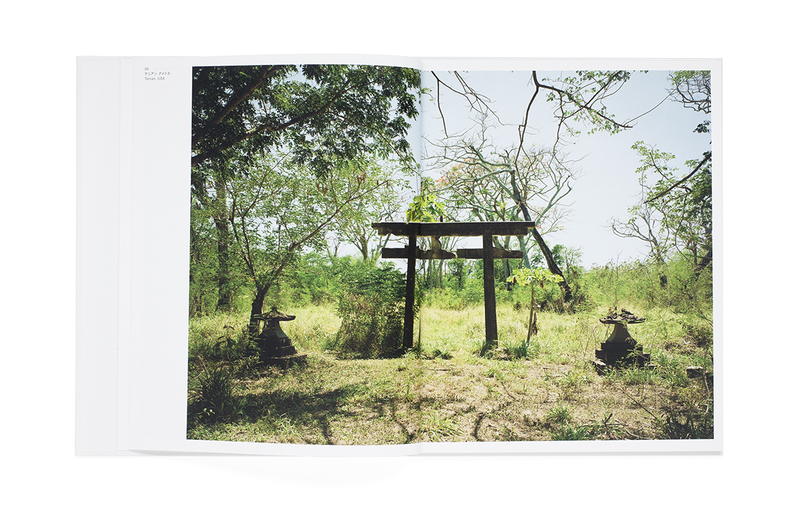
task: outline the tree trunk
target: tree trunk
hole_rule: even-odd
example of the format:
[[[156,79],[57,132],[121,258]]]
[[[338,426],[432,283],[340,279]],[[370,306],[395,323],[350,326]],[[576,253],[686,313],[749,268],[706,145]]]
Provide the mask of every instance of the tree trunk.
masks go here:
[[[712,254],[713,248],[710,248],[704,256],[700,259],[699,264],[695,268],[695,277],[699,277],[699,276],[704,269],[712,264]]]
[[[367,263],[370,259],[369,246],[369,240],[363,234],[359,234],[356,239],[355,243],[362,256],[363,261]]]
[[[559,276],[563,279],[559,283],[564,294],[564,302],[572,302],[572,292],[562,272],[554,260],[552,253],[540,234],[536,228],[533,228],[532,231],[535,239],[546,260],[549,269],[551,273]],[[511,182],[513,197],[523,215],[525,221],[532,221],[528,208],[522,199],[513,174],[512,173]]]
[[[503,279],[506,287],[506,291],[510,292],[513,287],[513,283],[507,279],[512,275],[510,259],[502,259],[501,261],[503,272]],[[510,250],[510,237],[506,237],[504,243],[498,236],[494,241],[495,246],[503,250]]]
[[[190,292],[189,313],[190,317],[202,316],[203,312],[203,299],[202,288],[198,284],[195,275],[195,270],[200,264],[200,252],[198,239],[199,237],[192,223],[190,225],[190,263],[189,274]]]
[[[217,310],[225,312],[230,311],[233,303],[233,293],[231,285],[231,261],[230,246],[231,236],[228,221],[227,193],[223,179],[216,179],[215,184],[216,196],[213,203],[213,216],[217,237],[217,250],[218,266],[217,279],[218,293]]]
[[[263,287],[257,287],[256,294],[251,306],[251,313],[248,328],[248,332],[251,338],[254,338],[258,336],[259,324],[257,317],[263,313],[263,304],[266,296],[271,286],[267,285]]]
[[[564,294],[564,302],[572,302],[572,293],[570,288],[560,269],[554,259],[552,253],[542,237],[539,233],[536,228],[532,229],[534,237],[544,256],[551,273],[562,277],[562,281],[559,282]]]

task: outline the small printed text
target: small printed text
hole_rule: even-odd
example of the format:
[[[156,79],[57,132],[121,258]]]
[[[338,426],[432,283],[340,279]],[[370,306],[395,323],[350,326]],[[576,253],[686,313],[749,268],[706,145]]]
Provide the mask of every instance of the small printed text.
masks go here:
[[[148,67],[144,67],[144,80],[149,81],[162,81],[166,80],[171,73],[169,71],[159,70],[154,70]]]

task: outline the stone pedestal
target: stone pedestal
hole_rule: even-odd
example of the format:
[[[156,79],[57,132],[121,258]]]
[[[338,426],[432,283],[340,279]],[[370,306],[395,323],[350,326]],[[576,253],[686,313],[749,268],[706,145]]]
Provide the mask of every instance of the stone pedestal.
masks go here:
[[[632,346],[624,344],[618,344],[603,342],[600,350],[595,351],[596,358],[601,361],[610,366],[619,365],[617,364],[643,366],[649,362],[650,358],[649,353],[644,353],[642,344],[636,344]]]

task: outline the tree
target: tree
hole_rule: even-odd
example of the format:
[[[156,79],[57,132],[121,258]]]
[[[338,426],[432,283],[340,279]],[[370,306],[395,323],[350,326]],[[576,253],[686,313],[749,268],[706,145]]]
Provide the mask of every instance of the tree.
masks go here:
[[[513,276],[509,277],[508,280],[525,285],[531,286],[531,295],[529,313],[528,329],[526,342],[529,342],[532,335],[537,335],[539,330],[537,325],[536,316],[536,312],[539,307],[537,302],[535,293],[537,285],[544,290],[545,282],[552,283],[559,283],[565,279],[561,276],[555,275],[545,269],[539,268],[523,268],[515,271]]]
[[[580,125],[586,128],[590,134],[601,130],[614,134],[631,127],[635,118],[620,122],[607,108],[606,100],[619,91],[631,75],[631,71],[617,71],[577,71],[572,74],[555,79],[541,78],[536,70],[531,72],[530,82],[534,87],[521,122],[517,124],[518,136],[517,158],[523,152],[526,139],[531,127],[529,122],[531,109],[538,96],[544,92],[547,101],[555,103],[554,116],[557,122],[553,152],[557,150],[565,135],[572,136],[580,134]],[[471,88],[461,72],[451,72],[458,83],[443,82],[441,74],[434,73],[437,105],[443,124],[445,136],[448,136],[445,114],[440,103],[441,99],[440,92],[443,87],[466,100],[472,112],[485,115],[490,115],[501,124],[498,115],[492,110],[490,98]]]
[[[624,223],[617,221],[612,222],[612,229],[617,235],[644,240],[649,244],[651,257],[662,265],[671,254],[676,253],[688,258],[697,275],[712,263],[713,256],[712,235],[712,168],[711,151],[704,152],[701,158],[687,161],[686,165],[688,174],[684,175],[668,164],[674,159],[673,155],[639,141],[631,147],[640,155],[639,181],[643,191],[643,200],[629,210],[630,218]],[[669,95],[672,99],[697,112],[711,114],[711,80],[709,71],[678,71],[670,74],[672,85]],[[704,120],[694,129],[694,133],[710,133],[710,121]],[[662,285],[666,284],[662,274]],[[655,183],[650,182],[654,177]]]
[[[605,101],[618,91],[630,77],[631,73],[626,71],[578,71],[571,75],[552,80],[539,77],[538,72],[532,71],[530,81],[533,89],[524,113],[516,125],[518,137],[516,144],[505,150],[496,149],[486,133],[488,120],[493,119],[499,126],[503,126],[488,97],[472,88],[461,72],[450,72],[451,80],[445,80],[445,74],[434,73],[437,107],[442,120],[445,140],[434,144],[439,168],[446,164],[470,167],[457,175],[469,174],[466,179],[494,186],[477,192],[479,185],[473,184],[467,186],[477,199],[470,198],[468,194],[462,192],[461,197],[475,211],[482,209],[479,202],[493,196],[495,204],[482,207],[484,212],[498,214],[510,213],[512,219],[541,220],[557,210],[556,205],[570,192],[572,175],[559,151],[565,136],[579,134],[583,128],[589,132],[603,131],[613,134],[632,127],[632,120],[620,121],[609,110]],[[477,114],[481,129],[477,139],[454,138],[448,133],[446,113],[441,102],[443,90],[452,92],[468,103],[470,112]],[[530,120],[532,107],[541,94],[553,105],[556,128],[553,146],[547,151],[530,144],[529,135],[533,126]],[[563,274],[539,230],[535,228],[532,233],[551,273],[563,278]],[[570,302],[572,294],[566,280],[558,281],[563,288],[565,301]],[[531,206],[532,199],[541,202],[538,211]],[[524,237],[518,241],[526,254]],[[526,267],[532,268],[527,256],[524,261]],[[547,179],[547,185],[540,184]]]
[[[364,154],[399,155],[407,164],[412,164],[410,145],[405,138],[411,122],[416,116],[420,82],[419,71],[407,68],[376,66],[330,65],[266,65],[255,66],[195,67],[193,73],[192,165],[196,166],[210,159],[218,159],[237,149],[249,154],[275,147],[290,149],[294,162],[310,166],[317,175],[325,175],[334,165],[336,160],[352,160]]]
[[[681,103],[686,107],[709,115],[711,111],[711,78],[710,71],[705,70],[697,71],[690,70],[688,71],[678,71],[671,74],[670,77],[672,84],[670,95],[672,99]]]
[[[191,229],[192,236],[191,257],[193,264],[190,268],[190,279],[201,279],[200,271],[202,267],[203,290],[208,283],[214,281],[216,290],[212,295],[216,298],[215,310],[226,311],[232,309],[234,293],[237,285],[233,270],[236,265],[234,252],[232,246],[234,241],[230,231],[226,181],[230,178],[231,171],[224,162],[215,161],[207,163],[202,172],[202,184],[193,185],[192,200]],[[211,263],[208,250],[213,250],[216,262]],[[203,248],[202,259],[199,253]]]
[[[241,169],[248,172],[249,177],[231,177],[227,182],[231,229],[236,241],[236,245],[253,287],[250,321],[250,334],[255,335],[265,299],[277,284],[282,273],[296,262],[304,250],[324,251],[326,241],[325,236],[340,217],[357,214],[358,203],[393,184],[390,175],[365,170],[363,165],[354,162],[341,164],[327,179],[319,179],[308,169],[298,166],[287,159],[262,156],[242,164]]]
[[[231,300],[231,234],[228,230],[226,187],[233,175],[248,178],[248,172],[241,169],[242,160],[271,151],[290,154],[295,164],[308,167],[318,178],[328,177],[340,163],[355,160],[364,155],[398,159],[407,171],[415,167],[410,145],[405,137],[412,121],[418,114],[419,72],[413,69],[375,66],[323,65],[266,65],[254,66],[195,67],[193,71],[192,144],[192,194],[195,205],[209,209],[213,222],[217,255],[218,309],[229,309]],[[227,167],[233,160],[240,166],[234,171]]]
[[[642,197],[640,202],[628,209],[629,217],[626,221],[612,219],[611,227],[613,233],[619,237],[637,239],[647,243],[649,249],[648,256],[658,267],[662,267],[674,251],[674,246],[669,244],[670,233],[666,230],[666,226],[661,223],[661,215],[647,202],[648,198],[654,195],[652,189],[648,184],[648,175],[652,172],[656,172],[666,180],[670,180],[674,177],[675,169],[669,166],[669,162],[674,159],[674,155],[660,151],[639,141],[632,148],[639,153],[641,160],[637,173],[639,173],[639,183],[642,190]],[[666,277],[662,275],[662,286],[666,285]]]
[[[460,138],[455,141],[439,143],[436,157],[437,165],[445,171],[439,185],[444,198],[453,208],[463,210],[479,221],[534,221],[539,226],[531,232],[535,242],[543,256],[551,273],[561,277],[559,284],[563,289],[566,303],[571,301],[571,290],[542,235],[555,228],[560,214],[558,204],[570,193],[573,174],[565,162],[548,150],[526,150],[518,148],[497,151],[486,136],[487,126],[483,125],[477,138]],[[532,267],[526,239],[520,236],[517,240],[523,252],[523,264],[528,268]],[[509,249],[509,241],[494,240],[502,248]],[[510,269],[506,260],[506,277],[510,277]]]
[[[661,232],[670,243],[676,252],[690,259],[697,275],[712,262],[712,241],[712,168],[709,154],[701,160],[689,160],[686,164],[691,176],[679,178],[675,176],[676,170],[658,170],[659,178],[647,195],[646,206],[658,211]],[[654,169],[653,164],[647,160],[662,152],[636,143],[644,158],[640,167],[643,172]]]
[[[340,214],[335,221],[335,231],[333,235],[336,241],[349,243],[357,248],[364,262],[375,264],[380,257],[381,251],[388,238],[381,244],[375,242],[381,238],[371,224],[377,222],[389,221],[392,217],[398,214],[403,206],[401,202],[401,192],[409,187],[407,179],[397,176],[398,169],[388,173],[389,168],[374,161],[356,167],[361,172],[354,176],[366,179],[379,179],[386,180],[386,185],[382,186],[372,193],[365,195],[350,207],[351,213],[347,214]]]
[[[668,163],[674,156],[638,141],[633,147],[640,153],[641,160],[639,169],[643,197],[642,201],[628,210],[630,215],[627,221],[612,220],[612,231],[620,237],[640,239],[649,245],[649,257],[661,268],[673,255],[678,254],[689,259],[697,275],[712,262],[712,226],[711,163],[706,156],[703,161],[693,160],[687,161],[692,181],[688,182],[688,177],[679,177],[677,168],[669,167]],[[654,185],[648,184],[648,175],[659,177]],[[666,286],[666,278],[662,273],[661,278],[662,286]]]

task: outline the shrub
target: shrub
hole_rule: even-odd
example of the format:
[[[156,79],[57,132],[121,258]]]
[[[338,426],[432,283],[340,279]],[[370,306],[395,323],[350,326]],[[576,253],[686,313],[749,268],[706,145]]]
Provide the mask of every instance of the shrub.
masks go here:
[[[242,414],[245,408],[245,403],[243,399],[235,397],[234,392],[235,385],[233,375],[223,367],[218,367],[211,369],[205,369],[199,378],[198,398],[190,409],[199,419],[210,423],[223,422],[229,422]]]
[[[199,360],[214,361],[232,361],[254,354],[254,344],[250,339],[246,325],[237,330],[233,325],[238,321],[233,315],[216,315],[191,319],[189,325],[189,358],[193,361]]]
[[[374,267],[367,264],[351,264],[343,271],[343,288],[337,311],[341,318],[341,326],[329,347],[342,358],[383,358],[400,356],[402,343],[405,296],[405,275],[390,266]]]
[[[473,353],[482,358],[498,360],[514,360],[532,358],[536,356],[540,350],[540,345],[538,341],[529,341],[521,340],[513,344],[507,345],[500,341],[494,342],[482,341],[479,346],[474,349]]]

